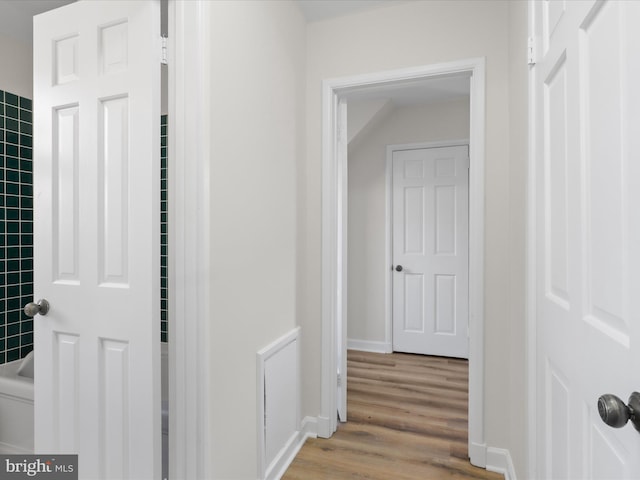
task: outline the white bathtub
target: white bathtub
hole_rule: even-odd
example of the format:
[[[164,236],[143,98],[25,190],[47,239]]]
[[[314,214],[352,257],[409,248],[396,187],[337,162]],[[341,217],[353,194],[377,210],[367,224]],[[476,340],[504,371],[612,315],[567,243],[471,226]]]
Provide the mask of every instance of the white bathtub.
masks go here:
[[[23,453],[33,453],[34,447],[34,415],[33,352],[23,359],[0,365],[0,454]],[[162,342],[161,347],[162,363],[162,402],[163,472],[166,472],[166,464],[168,441],[168,344]]]
[[[8,454],[33,453],[34,443],[34,429],[33,406],[34,395],[33,374],[33,352],[23,359],[0,365],[0,453]]]
[[[168,438],[168,399],[169,395],[168,374],[168,343],[161,343],[161,375],[162,425],[162,479],[168,479],[168,458],[169,454],[168,449],[169,445]]]

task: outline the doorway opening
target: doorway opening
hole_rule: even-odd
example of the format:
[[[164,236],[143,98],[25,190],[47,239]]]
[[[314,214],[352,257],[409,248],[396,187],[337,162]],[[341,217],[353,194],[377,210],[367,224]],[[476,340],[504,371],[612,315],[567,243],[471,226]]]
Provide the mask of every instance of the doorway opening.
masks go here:
[[[486,467],[486,449],[484,437],[483,389],[484,353],[483,341],[484,257],[484,94],[484,58],[479,58],[448,63],[327,80],[323,84],[323,206],[322,226],[323,236],[322,261],[322,371],[321,414],[318,420],[318,435],[329,438],[337,428],[338,412],[342,407],[346,413],[346,338],[348,283],[347,219],[348,215],[347,124],[347,103],[350,98],[382,90],[412,88],[431,80],[464,77],[469,79],[469,259],[469,456],[473,465]]]

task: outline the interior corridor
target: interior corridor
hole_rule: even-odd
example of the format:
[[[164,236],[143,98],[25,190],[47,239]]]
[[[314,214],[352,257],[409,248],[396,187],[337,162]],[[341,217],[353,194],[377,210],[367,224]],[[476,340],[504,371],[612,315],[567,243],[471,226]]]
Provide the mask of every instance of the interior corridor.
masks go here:
[[[502,475],[474,467],[468,462],[467,447],[468,399],[468,361],[458,359],[405,354],[380,354],[355,351],[348,351],[348,422],[339,426],[338,430],[331,439],[308,439],[285,474],[282,480],[347,479],[362,478],[379,480],[442,479],[502,479]]]

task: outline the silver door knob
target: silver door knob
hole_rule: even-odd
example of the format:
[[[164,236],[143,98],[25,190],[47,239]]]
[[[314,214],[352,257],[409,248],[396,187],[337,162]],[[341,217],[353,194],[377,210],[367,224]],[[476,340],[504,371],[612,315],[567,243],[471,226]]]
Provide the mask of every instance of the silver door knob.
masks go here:
[[[397,265],[395,268],[396,271],[398,272],[402,272],[403,270],[403,266],[401,265]]]
[[[34,317],[36,314],[45,315],[48,313],[50,305],[48,301],[44,299],[40,299],[37,303],[29,302],[24,308],[24,313],[30,317]]]
[[[640,393],[634,391],[630,397],[627,405],[617,396],[610,394],[604,394],[598,400],[598,411],[602,420],[608,425],[615,428],[622,428],[630,419],[637,431],[640,431]]]

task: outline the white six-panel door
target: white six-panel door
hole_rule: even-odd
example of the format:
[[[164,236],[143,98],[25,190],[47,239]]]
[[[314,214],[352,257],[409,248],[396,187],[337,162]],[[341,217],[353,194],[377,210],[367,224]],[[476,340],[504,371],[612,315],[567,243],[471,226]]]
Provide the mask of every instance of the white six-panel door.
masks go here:
[[[458,146],[399,150],[392,153],[393,291],[393,351],[468,358],[468,189],[469,167],[468,146]]]
[[[159,184],[160,123],[159,2],[149,1],[83,1],[40,15],[34,20],[34,70],[35,144],[34,170],[35,248],[35,297],[48,299],[52,307],[48,315],[35,317],[35,448],[37,453],[78,453],[80,478],[127,479],[161,478],[159,289]]]
[[[597,402],[600,395],[611,392],[626,401],[633,390],[640,390],[637,368],[640,364],[640,189],[640,91],[640,28],[640,1],[579,1],[533,1],[537,55],[533,81],[534,107],[532,120],[535,131],[534,148],[536,232],[535,240],[536,376],[537,457],[535,478],[547,479],[640,479],[640,434],[630,424],[618,430],[605,425],[598,416]]]

